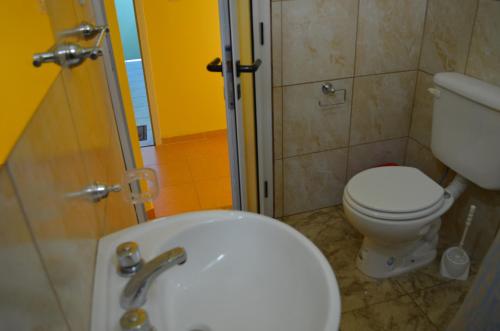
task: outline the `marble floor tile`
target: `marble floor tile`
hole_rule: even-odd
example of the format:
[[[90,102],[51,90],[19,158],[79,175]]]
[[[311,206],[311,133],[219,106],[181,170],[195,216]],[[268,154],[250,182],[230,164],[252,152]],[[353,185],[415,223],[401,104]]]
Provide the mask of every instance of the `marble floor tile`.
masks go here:
[[[403,291],[395,281],[391,279],[384,279],[382,280],[371,278],[365,275],[356,268],[353,261],[353,267],[338,271],[334,269],[340,288],[342,304],[342,312],[346,312],[365,307],[367,307],[374,304],[396,299],[403,295]]]
[[[356,268],[355,264],[356,258],[362,243],[361,239],[357,240],[342,240],[329,243],[327,247],[326,244],[324,251],[328,251],[326,256],[330,263],[336,274],[352,274],[354,269]]]
[[[442,278],[439,273],[439,263],[441,254],[450,245],[441,241],[438,247],[438,257],[430,265],[407,274],[394,278],[381,280],[372,278],[365,275],[357,269],[355,260],[362,242],[362,235],[350,225],[345,216],[342,205],[284,217],[282,221],[296,229],[314,242],[326,256],[335,273],[341,294],[342,309],[341,330],[443,330],[460,306],[468,289],[472,283],[472,278],[465,282],[461,282]],[[478,268],[475,263],[471,270],[471,275],[476,275]]]
[[[342,307],[344,312],[364,307],[376,303],[393,299],[403,295],[403,291],[394,280],[377,280],[366,276],[356,269],[355,262],[356,256],[361,245],[362,236],[346,220],[340,207],[332,207],[286,217],[284,222],[294,227],[316,244],[328,259],[337,277],[342,297]]]
[[[295,228],[316,244],[325,254],[329,254],[336,243],[341,241],[350,240],[357,243],[361,238],[361,234],[350,225],[338,212],[338,207],[331,207],[295,215],[284,217],[284,222]]]
[[[471,278],[466,281],[453,281],[411,294],[410,295],[421,309],[425,312],[432,323],[437,326],[439,330],[444,330],[453,318],[463,302],[468,290],[472,283],[473,279]]]
[[[440,262],[442,254],[450,245],[440,240],[437,249],[437,257],[432,263],[415,271],[396,277],[395,280],[407,294],[432,287],[452,281],[449,279],[445,278],[440,275]]]
[[[427,318],[423,312],[418,307],[408,296],[403,296],[395,300],[374,305],[342,314],[340,327],[342,331],[358,331],[360,330],[367,331],[398,330],[396,331],[411,330],[421,330],[423,331],[438,330]]]
[[[441,276],[439,270],[440,260],[436,258],[431,264],[427,266],[410,273],[395,278],[395,280],[400,286],[407,294],[415,292],[421,290],[429,288],[452,281]]]

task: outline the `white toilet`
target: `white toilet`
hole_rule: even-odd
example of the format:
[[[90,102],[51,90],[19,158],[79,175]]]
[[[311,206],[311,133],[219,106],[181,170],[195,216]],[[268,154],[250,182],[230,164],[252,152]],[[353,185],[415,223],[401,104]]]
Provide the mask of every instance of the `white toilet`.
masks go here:
[[[446,212],[465,189],[469,180],[485,189],[500,190],[500,88],[458,73],[441,73],[434,76],[435,88],[429,90],[435,97],[434,103],[431,147],[434,155],[445,164],[457,173],[450,185],[444,189],[419,170],[415,168],[394,166],[369,169],[357,174],[348,182],[344,191],[343,204],[346,216],[350,223],[364,235],[363,243],[357,258],[357,266],[366,275],[377,278],[386,278],[401,274],[430,263],[436,256],[436,249],[441,221],[440,217]]]

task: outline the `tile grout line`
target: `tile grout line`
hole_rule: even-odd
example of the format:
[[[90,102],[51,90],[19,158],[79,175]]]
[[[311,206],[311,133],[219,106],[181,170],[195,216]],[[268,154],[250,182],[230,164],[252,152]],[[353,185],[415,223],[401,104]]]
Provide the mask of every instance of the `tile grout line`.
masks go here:
[[[342,314],[355,312],[356,311],[362,310],[367,308],[370,307],[382,304],[391,303],[389,302],[397,301],[403,297],[406,296],[410,297],[409,296],[409,295],[403,293],[393,297],[393,298],[375,302],[373,303],[367,304],[362,307],[351,309],[346,311],[342,311]]]
[[[408,131],[407,137],[409,138],[411,135],[411,130],[413,123],[413,117],[415,113],[415,107],[417,100],[417,91],[420,78],[420,72],[421,62],[424,46],[425,34],[428,22],[429,8],[430,8],[429,3],[432,0],[426,0],[424,18],[420,41],[420,46],[416,69],[416,76],[414,89],[413,93],[411,110],[410,114],[410,118],[407,133]],[[408,151],[408,144],[406,145],[404,156],[404,163],[406,164],[407,155]]]
[[[412,296],[408,294],[408,295],[410,299],[416,306],[419,310],[425,317],[429,323],[438,329],[438,327],[431,319],[429,315]],[[422,292],[425,290],[421,290],[419,291],[415,291],[411,293]]]
[[[353,76],[351,84],[351,98],[349,108],[350,106],[349,113],[349,120],[347,138],[347,146],[346,164],[344,184],[346,185],[348,181],[350,173],[349,169],[350,167],[350,157],[352,147],[351,144],[352,120],[353,116],[355,92],[355,82],[356,78]],[[356,27],[354,42],[354,47],[353,70],[353,75],[356,76],[357,64],[357,48],[359,29],[359,24],[361,0],[357,0]]]
[[[280,173],[281,189],[281,202],[280,200],[281,218],[285,213],[285,161],[283,157],[285,148],[284,135],[284,114],[285,110],[284,101],[285,87],[283,86],[281,88],[281,124],[280,122],[281,130],[281,160],[282,158],[281,165]],[[284,55],[283,57],[284,49],[284,40],[283,36],[284,18],[284,13],[283,4],[281,0],[279,5],[280,9],[280,68],[281,66],[280,75],[281,75],[280,80],[281,84],[283,85],[284,76],[284,67],[283,63]]]
[[[316,211],[330,208],[334,208],[343,205],[340,203],[338,204],[330,205],[322,207],[311,209],[303,211],[290,214],[285,214],[281,217],[284,218],[295,216],[306,213],[310,213]]]
[[[273,86],[274,88],[279,87],[289,87],[306,85],[311,84],[315,84],[327,82],[331,82],[341,80],[342,80],[371,77],[376,76],[391,75],[395,74],[411,72],[420,70],[422,69],[416,68],[410,68],[412,69],[397,70],[393,71],[379,72],[374,73],[362,74],[346,76],[341,76],[333,78],[321,80],[307,81],[295,83],[288,84],[284,84]]]
[[[476,6],[474,14],[474,19],[471,30],[469,38],[468,48],[467,52],[465,65],[464,68],[464,74],[466,73],[469,66],[470,55],[472,50],[472,42],[478,19],[479,9],[481,0],[476,0]]]
[[[387,142],[396,140],[400,140],[408,138],[408,136],[400,136],[402,137],[397,137],[378,140],[352,145],[340,146],[342,147],[329,148],[316,151],[309,152],[287,156],[284,156],[280,159],[289,159],[297,157],[307,156],[313,154],[323,153],[325,152],[338,150],[345,149],[349,149],[355,147],[362,146],[379,143]]]

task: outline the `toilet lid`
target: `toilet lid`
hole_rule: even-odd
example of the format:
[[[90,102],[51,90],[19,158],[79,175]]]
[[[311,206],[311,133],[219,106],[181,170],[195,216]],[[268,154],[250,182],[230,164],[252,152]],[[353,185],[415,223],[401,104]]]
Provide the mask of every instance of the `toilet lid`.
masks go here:
[[[373,210],[391,213],[407,213],[419,211],[432,207],[442,199],[444,194],[444,189],[419,170],[411,167],[393,166],[389,167],[381,167],[366,170],[354,176],[346,186],[346,190],[352,200],[361,206]]]

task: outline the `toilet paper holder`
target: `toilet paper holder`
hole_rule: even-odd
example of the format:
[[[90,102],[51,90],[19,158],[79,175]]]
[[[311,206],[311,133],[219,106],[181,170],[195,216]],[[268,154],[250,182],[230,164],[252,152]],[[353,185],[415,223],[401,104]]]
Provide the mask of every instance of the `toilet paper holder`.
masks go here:
[[[322,84],[321,89],[323,94],[328,97],[334,97],[337,99],[338,94],[342,94],[341,98],[340,96],[341,101],[330,103],[323,103],[320,99],[318,102],[318,107],[321,109],[330,109],[335,107],[336,106],[344,104],[346,101],[346,96],[347,92],[346,89],[336,89],[333,85],[332,83],[328,82]]]

